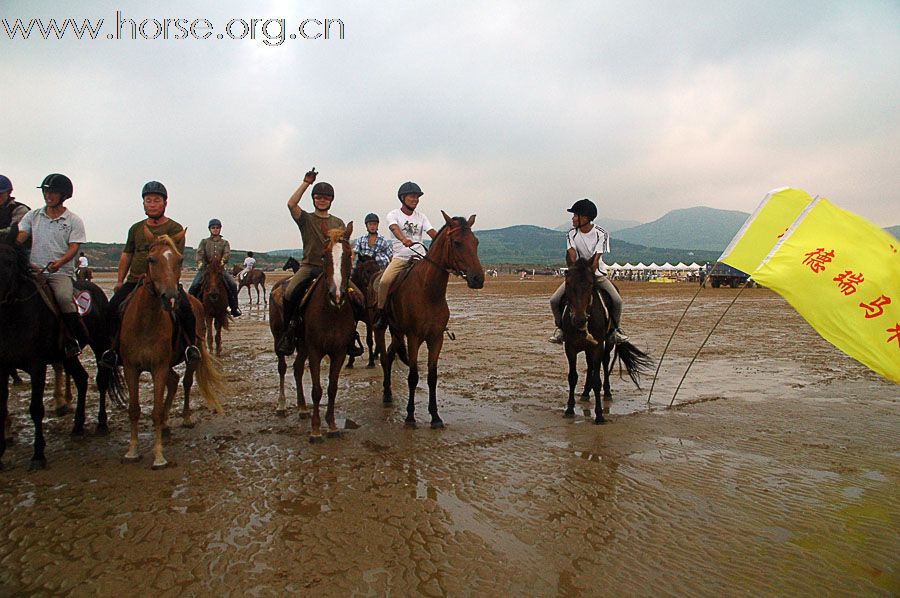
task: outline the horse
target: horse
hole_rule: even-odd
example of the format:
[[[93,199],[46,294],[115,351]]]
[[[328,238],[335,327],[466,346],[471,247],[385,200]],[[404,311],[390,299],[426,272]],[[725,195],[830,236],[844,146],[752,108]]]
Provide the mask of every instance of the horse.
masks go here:
[[[92,282],[93,275],[92,270],[88,267],[81,268],[76,268],[76,280],[86,282]]]
[[[266,301],[266,289],[265,282],[266,278],[265,274],[261,269],[254,269],[247,271],[245,275],[238,280],[238,294],[242,288],[247,287],[248,291],[248,302],[252,304],[252,297],[250,287],[253,286],[256,291],[257,297],[257,305],[260,301],[260,295],[259,286],[262,285],[262,294],[264,305]],[[237,263],[233,268],[232,272],[233,276],[238,277],[238,274],[243,271],[243,267]]]
[[[145,225],[143,234],[150,245],[148,260],[148,273],[129,298],[122,314],[119,338],[119,351],[130,396],[129,409],[131,436],[129,447],[122,462],[135,462],[141,459],[138,449],[138,425],[141,412],[139,401],[139,376],[144,370],[151,373],[154,390],[152,417],[155,429],[153,470],[165,468],[168,464],[163,454],[162,443],[163,430],[179,379],[172,367],[184,361],[183,354],[187,343],[173,317],[176,303],[179,299],[179,282],[182,266],[185,229],[173,236],[163,235],[157,238]],[[218,396],[225,388],[224,381],[204,343],[206,320],[202,303],[193,296],[187,295],[196,323],[196,334],[201,356],[199,364],[186,364],[183,382],[184,395],[183,426],[191,427],[190,394],[195,372],[198,378],[200,392],[209,407],[219,413],[224,412]]]
[[[565,277],[565,291],[566,305],[562,324],[565,351],[569,368],[568,372],[569,394],[564,417],[574,417],[575,393],[578,377],[576,360],[578,353],[585,352],[588,365],[586,388],[593,389],[595,400],[595,424],[605,424],[600,392],[602,385],[603,393],[602,398],[609,401],[612,397],[609,382],[612,351],[625,367],[627,373],[638,389],[640,376],[652,371],[652,358],[629,342],[615,344],[614,328],[606,309],[595,290],[595,276],[592,261],[579,258],[574,261],[567,255],[567,269]]]
[[[286,416],[285,377],[287,367],[286,356],[277,350],[278,342],[287,327],[287,321],[283,313],[283,296],[286,280],[281,283],[276,284],[271,291],[268,304],[269,312],[269,324],[274,342],[274,349],[277,357],[279,377],[279,396],[276,408],[276,415],[282,417]],[[300,419],[306,419],[309,415],[303,396],[302,375],[302,364],[299,360],[299,356],[295,356],[292,368],[296,389],[296,404],[300,410],[299,415]]]
[[[230,318],[228,311],[228,292],[224,276],[224,267],[218,254],[207,265],[201,288],[200,298],[202,302],[206,319],[205,323],[207,335],[206,343],[211,351],[215,339],[215,354],[220,357],[222,351],[221,330],[229,328]],[[215,332],[215,337],[213,340],[213,332]]]
[[[476,215],[470,216],[468,220],[460,217],[452,218],[442,211],[445,224],[434,238],[426,256],[413,264],[391,292],[388,300],[389,326],[392,338],[390,346],[385,351],[385,328],[376,328],[376,344],[383,371],[383,400],[386,405],[392,402],[391,367],[395,354],[409,365],[408,384],[409,394],[405,424],[415,428],[414,405],[415,390],[419,379],[417,359],[420,346],[423,340],[428,348],[428,364],[429,410],[432,428],[443,428],[443,422],[439,416],[436,401],[437,365],[449,316],[449,310],[446,300],[446,290],[450,272],[462,276],[470,289],[481,289],[484,284],[484,272],[477,253],[478,240],[471,229]]]
[[[19,229],[14,225],[0,243],[0,344],[0,459],[5,451],[8,413],[9,379],[16,368],[27,371],[31,379],[30,415],[34,426],[33,454],[30,464],[30,469],[44,469],[47,465],[43,427],[44,408],[43,397],[48,363],[60,362],[72,376],[77,390],[77,402],[73,435],[83,435],[85,412],[85,399],[88,383],[88,376],[77,357],[66,358],[59,342],[61,331],[60,320],[40,295],[32,276],[26,254],[13,244]]]
[[[359,255],[358,261],[351,274],[351,280],[356,288],[363,294],[366,308],[361,319],[366,328],[366,338],[369,356],[366,368],[374,368],[377,352],[373,350],[374,343],[373,338],[374,308],[376,299],[374,289],[371,288],[371,283],[382,270],[373,256],[365,255]],[[355,359],[351,353],[348,359],[347,368],[353,368]]]
[[[299,270],[300,266],[300,262],[293,257],[294,256],[289,256],[285,263],[281,269],[284,271],[290,270],[295,273]]]

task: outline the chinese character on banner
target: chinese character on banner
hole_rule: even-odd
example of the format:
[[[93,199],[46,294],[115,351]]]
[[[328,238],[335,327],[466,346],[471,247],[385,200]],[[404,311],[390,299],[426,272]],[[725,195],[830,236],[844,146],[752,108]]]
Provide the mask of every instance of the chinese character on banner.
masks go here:
[[[854,274],[851,270],[847,270],[833,278],[833,281],[838,282],[840,289],[844,295],[848,296],[856,292],[856,286],[865,281],[863,274],[861,273]]]
[[[830,263],[835,256],[834,250],[826,251],[820,247],[813,251],[805,254],[805,258],[802,263],[809,266],[812,271],[817,274],[825,270],[825,264]]]
[[[882,295],[868,304],[860,302],[858,306],[866,310],[865,318],[869,319],[881,316],[884,312],[883,306],[887,305],[891,303],[891,298],[884,295]]]
[[[889,337],[887,341],[885,341],[889,343],[894,340],[897,340],[898,344],[898,348],[900,348],[900,323],[897,323],[894,328],[890,328],[885,331],[890,332],[894,332],[893,336]]]

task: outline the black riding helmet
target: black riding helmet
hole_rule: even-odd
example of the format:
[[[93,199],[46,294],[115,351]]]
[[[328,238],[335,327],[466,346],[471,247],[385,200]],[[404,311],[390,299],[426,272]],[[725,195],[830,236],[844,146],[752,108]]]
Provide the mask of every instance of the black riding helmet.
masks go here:
[[[41,184],[36,188],[45,189],[54,192],[60,192],[63,201],[73,196],[73,185],[71,180],[65,175],[57,173],[53,173],[46,176]]]
[[[420,187],[415,183],[411,181],[407,181],[400,186],[397,193],[398,199],[402,200],[404,196],[410,194],[414,194],[420,196],[424,195]]]
[[[157,181],[150,181],[143,186],[141,194],[142,198],[148,194],[158,194],[167,200],[167,191],[165,186],[161,183]]]
[[[364,222],[364,224],[369,224],[367,223],[374,222],[379,223],[380,221],[378,215],[374,213],[370,213],[365,217]]]
[[[588,219],[592,221],[597,217],[598,211],[596,206],[590,199],[582,199],[575,202],[567,211],[574,214],[587,217]]]
[[[312,196],[319,195],[331,197],[333,201],[334,195],[334,189],[332,185],[326,182],[319,182],[314,185],[311,194]]]

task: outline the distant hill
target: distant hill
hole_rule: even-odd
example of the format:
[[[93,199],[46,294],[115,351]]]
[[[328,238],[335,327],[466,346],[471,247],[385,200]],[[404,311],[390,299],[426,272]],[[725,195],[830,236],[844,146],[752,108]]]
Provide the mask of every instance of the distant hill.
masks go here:
[[[618,231],[614,238],[632,243],[654,247],[668,247],[680,249],[697,249],[722,252],[749,216],[746,212],[715,209],[706,207],[695,207],[685,209],[673,210],[657,220],[631,228]]]
[[[640,222],[632,220],[621,220],[609,218],[609,219],[600,217],[596,222],[608,232],[613,233],[621,230],[635,227],[640,225]],[[571,229],[571,221],[567,221],[553,229],[560,231],[567,231]]]
[[[81,249],[89,260],[90,268],[98,270],[116,270],[119,260],[124,244],[118,243],[97,243],[89,242],[81,245]],[[254,256],[257,261],[257,267],[267,270],[280,269],[284,264],[288,255],[294,254],[299,260],[300,251],[284,250],[284,254],[276,255],[254,251]],[[192,269],[196,267],[196,249],[188,246],[185,250],[185,269]],[[243,263],[247,250],[239,249],[232,249],[229,267],[236,263]]]

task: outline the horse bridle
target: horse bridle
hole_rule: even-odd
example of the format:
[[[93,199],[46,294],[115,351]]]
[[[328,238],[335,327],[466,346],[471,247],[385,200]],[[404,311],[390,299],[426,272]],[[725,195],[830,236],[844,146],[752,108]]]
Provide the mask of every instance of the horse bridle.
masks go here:
[[[467,277],[465,273],[457,268],[448,268],[439,264],[428,256],[428,249],[422,242],[415,242],[408,248],[421,259],[430,263],[439,269],[444,271],[449,274],[453,274],[467,280]],[[419,253],[413,246],[415,245],[420,245],[426,253]]]

